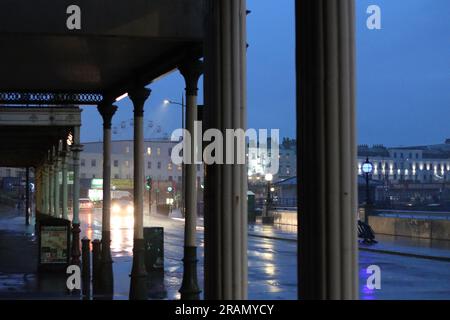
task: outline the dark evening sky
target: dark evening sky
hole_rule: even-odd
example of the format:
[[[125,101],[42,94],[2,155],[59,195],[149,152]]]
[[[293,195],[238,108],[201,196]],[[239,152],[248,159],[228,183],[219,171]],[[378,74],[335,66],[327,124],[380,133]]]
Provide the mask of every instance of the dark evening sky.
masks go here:
[[[450,135],[450,0],[356,0],[357,58],[357,98],[359,143],[373,144],[400,145],[439,143]],[[295,77],[294,0],[248,0],[248,7],[252,12],[248,18],[248,110],[249,128],[279,128],[281,136],[295,137]],[[152,94],[146,105],[146,137],[156,137],[180,127],[182,109],[176,105],[164,106],[162,102],[167,98],[180,102],[184,86],[183,80],[177,71],[150,85]],[[82,141],[98,141],[102,137],[101,120],[95,108],[85,106],[83,114]],[[132,117],[132,107],[128,98],[119,102],[119,110],[113,121],[117,129],[113,139],[128,139],[133,137],[129,121]],[[374,4],[381,8],[382,30],[370,30],[366,27],[367,7]],[[125,120],[125,129],[120,127]]]

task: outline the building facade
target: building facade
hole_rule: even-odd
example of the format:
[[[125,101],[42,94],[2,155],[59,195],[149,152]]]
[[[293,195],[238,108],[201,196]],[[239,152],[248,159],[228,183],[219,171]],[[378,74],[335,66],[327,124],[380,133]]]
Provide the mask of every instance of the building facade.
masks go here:
[[[407,182],[420,183],[428,183],[445,182],[450,181],[450,139],[448,139],[442,144],[406,147],[398,147],[388,148],[381,145],[375,145],[371,147],[364,145],[358,146],[358,174],[363,175],[362,166],[367,159],[373,164],[372,180],[384,181],[394,184]]]
[[[278,147],[278,155],[271,153],[275,152],[271,148],[270,138],[269,141],[268,146],[256,144],[249,144],[248,149],[248,174],[250,183],[263,179],[266,173],[272,173],[274,181],[279,181],[291,178],[297,176],[297,157],[295,140],[284,138],[282,143]],[[273,157],[277,157],[278,161],[278,167],[275,173],[269,169],[272,165]]]
[[[182,183],[182,166],[174,164],[171,159],[172,149],[178,142],[167,140],[147,140],[144,147],[145,153],[145,176],[150,176],[154,181]],[[112,141],[111,168],[111,175],[112,179],[124,179],[128,180],[133,178],[133,140],[124,140],[122,141]],[[80,156],[80,179],[95,179],[102,178],[102,172],[103,146],[102,142],[89,142],[84,144],[84,149]],[[203,165],[197,165],[197,180],[199,185],[203,185]]]

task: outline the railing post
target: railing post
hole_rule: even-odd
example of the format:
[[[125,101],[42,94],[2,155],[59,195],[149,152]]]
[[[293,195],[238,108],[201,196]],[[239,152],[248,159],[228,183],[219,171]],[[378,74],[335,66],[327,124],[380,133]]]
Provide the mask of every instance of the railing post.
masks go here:
[[[94,296],[98,294],[101,290],[100,286],[101,258],[101,244],[100,240],[96,239],[92,242],[93,251],[92,249],[92,276],[93,290],[93,294]]]
[[[91,283],[91,278],[90,259],[91,261],[90,254],[90,239],[84,237],[81,242],[82,242],[82,290],[83,296],[87,299],[89,299],[91,295],[91,289],[90,291]]]

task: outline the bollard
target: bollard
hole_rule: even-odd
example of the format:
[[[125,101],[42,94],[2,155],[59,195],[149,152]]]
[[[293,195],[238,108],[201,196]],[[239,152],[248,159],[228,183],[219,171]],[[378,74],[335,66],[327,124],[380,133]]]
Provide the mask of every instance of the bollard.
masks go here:
[[[92,272],[93,294],[97,296],[100,292],[100,284],[101,278],[100,280],[101,266],[101,244],[100,240],[96,239],[92,242],[93,249],[92,252]]]
[[[90,298],[90,285],[91,281],[90,256],[90,239],[84,237],[81,242],[82,242],[82,292],[84,297],[88,299]]]

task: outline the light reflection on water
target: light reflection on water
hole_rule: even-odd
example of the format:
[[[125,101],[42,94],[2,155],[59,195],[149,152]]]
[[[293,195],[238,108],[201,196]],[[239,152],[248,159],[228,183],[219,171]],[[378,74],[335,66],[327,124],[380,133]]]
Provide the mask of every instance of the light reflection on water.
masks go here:
[[[134,229],[134,218],[132,214],[119,212],[121,213],[111,213],[111,249],[114,256],[131,256],[132,254]],[[97,239],[101,239],[101,231],[102,219],[101,210],[94,210],[91,212],[80,214],[80,221],[82,232],[82,237],[86,237],[91,240]]]

